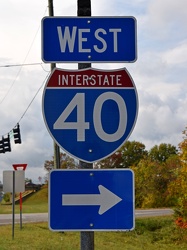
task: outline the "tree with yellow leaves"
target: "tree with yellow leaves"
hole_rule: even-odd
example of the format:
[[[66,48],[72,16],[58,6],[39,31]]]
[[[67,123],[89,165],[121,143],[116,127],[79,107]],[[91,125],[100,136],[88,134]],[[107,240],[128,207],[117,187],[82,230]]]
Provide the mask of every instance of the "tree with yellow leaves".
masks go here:
[[[171,183],[170,188],[170,193],[172,196],[177,198],[177,207],[175,211],[176,216],[177,218],[176,223],[181,227],[186,227],[183,225],[186,225],[187,221],[187,126],[183,132],[183,136],[184,134],[183,140],[179,145],[179,149],[180,149],[179,153],[179,157],[181,162],[181,168],[178,169],[177,174],[177,179],[173,182]]]

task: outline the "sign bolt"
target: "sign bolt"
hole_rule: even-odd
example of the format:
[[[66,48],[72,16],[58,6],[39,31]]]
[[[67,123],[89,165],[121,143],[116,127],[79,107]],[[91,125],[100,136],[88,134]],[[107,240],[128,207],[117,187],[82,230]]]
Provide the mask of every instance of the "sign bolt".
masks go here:
[[[93,227],[94,226],[93,223],[90,223],[90,227]]]

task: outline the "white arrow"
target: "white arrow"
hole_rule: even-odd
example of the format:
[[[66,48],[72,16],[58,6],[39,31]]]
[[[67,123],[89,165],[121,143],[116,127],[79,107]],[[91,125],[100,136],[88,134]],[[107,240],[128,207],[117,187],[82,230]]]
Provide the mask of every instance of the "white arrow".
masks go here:
[[[122,199],[103,186],[101,185],[98,186],[100,193],[101,194],[63,194],[62,197],[62,205],[65,206],[92,206],[99,205],[100,207],[98,212],[101,216],[103,214],[118,203],[122,200]]]

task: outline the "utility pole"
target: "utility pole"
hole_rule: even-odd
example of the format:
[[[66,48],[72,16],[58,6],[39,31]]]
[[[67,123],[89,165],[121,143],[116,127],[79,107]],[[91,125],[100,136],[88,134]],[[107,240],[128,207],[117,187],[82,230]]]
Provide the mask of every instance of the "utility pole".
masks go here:
[[[60,169],[60,150],[58,145],[54,142],[54,168],[56,169]],[[54,16],[53,0],[48,0],[49,14],[49,16]],[[55,63],[51,63],[51,71],[53,71],[53,70],[56,66],[56,64]]]
[[[80,234],[81,246],[81,250],[94,250],[94,232],[92,231],[82,231]],[[80,16],[91,16],[91,0],[78,0],[78,6],[77,15]],[[80,168],[85,169],[93,169],[93,165],[92,163],[88,163],[81,161],[79,163]],[[91,67],[91,63],[78,63],[78,69],[82,69]]]

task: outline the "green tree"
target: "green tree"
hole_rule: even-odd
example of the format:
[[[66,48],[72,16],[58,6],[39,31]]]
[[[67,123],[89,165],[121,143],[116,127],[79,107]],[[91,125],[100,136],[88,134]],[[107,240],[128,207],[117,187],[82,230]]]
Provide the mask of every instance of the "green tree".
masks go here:
[[[126,141],[120,149],[110,156],[103,160],[96,163],[96,167],[99,168],[129,168],[130,166],[137,165],[140,160],[144,158],[147,154],[147,152],[145,149],[145,145],[139,142],[135,141]]]
[[[184,131],[181,133],[185,136],[183,136],[183,140],[179,145],[180,152],[179,152],[181,160],[185,163],[187,163],[187,126]]]
[[[32,183],[32,179],[28,178],[25,178],[25,183]]]
[[[68,169],[77,168],[78,164],[78,162],[77,164],[74,158],[73,160],[73,158],[69,156],[64,153],[61,152],[60,155],[60,168],[63,169]],[[54,156],[52,160],[46,160],[44,164],[44,167],[48,172],[54,168]]]
[[[122,162],[121,153],[120,151],[116,151],[115,153],[108,157],[96,163],[95,166],[97,168],[118,168],[122,167]]]
[[[128,168],[135,165],[136,166],[140,161],[140,160],[144,159],[147,155],[147,151],[145,149],[145,145],[143,143],[135,141],[126,141],[122,147],[121,146],[120,153],[121,151],[122,164],[124,168]]]
[[[139,208],[140,208],[144,207],[145,199],[147,199],[148,196],[150,200],[150,195],[153,193],[152,188],[153,185],[152,182],[153,179],[149,177],[153,175],[153,169],[155,168],[152,168],[151,163],[148,159],[143,159],[145,160],[141,160],[136,166],[132,166],[131,168],[134,172],[135,176],[135,206]]]
[[[159,145],[155,145],[153,148],[152,147],[148,153],[148,157],[149,157],[151,161],[164,162],[172,155],[177,155],[177,151],[176,147],[170,144],[163,143],[158,146]]]
[[[171,183],[170,188],[170,195],[176,198],[177,199],[176,214],[177,216],[182,217],[183,221],[186,222],[187,222],[187,126],[183,132],[183,136],[184,134],[183,140],[179,145],[179,155],[181,162],[181,168],[178,168],[176,180]]]
[[[169,191],[171,183],[176,180],[177,176],[177,171],[180,167],[180,160],[178,155],[171,155],[165,162],[151,161],[151,159],[149,158],[140,161],[137,166],[132,167],[135,173],[135,182],[136,206],[142,208],[171,206],[176,204],[176,200],[174,199],[172,195],[169,195]]]

